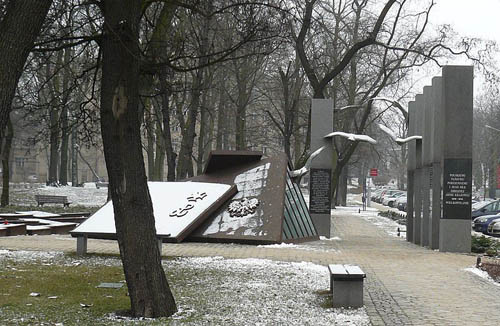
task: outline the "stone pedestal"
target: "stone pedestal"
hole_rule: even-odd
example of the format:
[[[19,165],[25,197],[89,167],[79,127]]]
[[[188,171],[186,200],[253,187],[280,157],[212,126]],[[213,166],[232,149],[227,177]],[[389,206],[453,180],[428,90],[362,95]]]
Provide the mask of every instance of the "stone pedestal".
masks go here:
[[[442,203],[441,195],[442,191],[441,178],[442,180],[442,165],[441,163],[443,155],[443,143],[444,131],[442,118],[442,107],[441,103],[442,95],[442,77],[434,77],[432,80],[432,102],[433,108],[431,124],[431,144],[432,174],[431,194],[432,198],[431,205],[431,220],[429,234],[430,241],[429,245],[431,249],[439,249],[439,233],[440,221],[442,213],[441,207]]]
[[[472,131],[473,109],[473,66],[444,66],[442,76],[442,119],[444,127],[443,162],[443,212],[439,229],[439,251],[468,253],[471,249],[471,221],[472,177]]]
[[[331,182],[332,152],[331,140],[323,137],[333,131],[333,100],[329,99],[312,99],[311,114],[311,153],[325,145],[325,149],[311,162],[309,187],[310,191],[310,204],[309,208],[311,217],[318,234],[321,236],[331,237]]]

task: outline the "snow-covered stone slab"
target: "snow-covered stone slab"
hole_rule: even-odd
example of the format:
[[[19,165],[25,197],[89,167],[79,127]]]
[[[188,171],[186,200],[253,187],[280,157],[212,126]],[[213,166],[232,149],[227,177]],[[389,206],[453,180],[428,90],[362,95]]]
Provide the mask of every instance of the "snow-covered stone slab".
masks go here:
[[[149,191],[152,199],[157,235],[161,238],[173,238],[177,241],[181,241],[212,213],[237,192],[237,187],[232,185],[213,183],[189,182],[148,182]],[[114,214],[112,202],[110,201],[70,233],[74,236],[81,236],[113,238],[116,233],[114,219]]]

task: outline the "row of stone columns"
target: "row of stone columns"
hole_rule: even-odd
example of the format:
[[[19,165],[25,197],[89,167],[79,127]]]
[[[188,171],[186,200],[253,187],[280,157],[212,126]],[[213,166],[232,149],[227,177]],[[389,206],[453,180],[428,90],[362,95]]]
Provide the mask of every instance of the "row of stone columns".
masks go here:
[[[424,86],[422,94],[416,95],[415,100],[409,103],[409,135],[421,135],[423,139],[410,142],[408,152],[407,241],[441,251],[458,252],[470,252],[471,236],[472,166],[472,124],[473,90],[473,70],[471,66],[445,66],[442,70],[442,77],[433,77],[431,86]]]

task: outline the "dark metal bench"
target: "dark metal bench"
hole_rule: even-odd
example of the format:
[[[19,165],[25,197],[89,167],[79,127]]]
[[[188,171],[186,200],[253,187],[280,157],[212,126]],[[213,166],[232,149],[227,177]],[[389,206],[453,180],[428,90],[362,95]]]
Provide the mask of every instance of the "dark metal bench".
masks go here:
[[[348,265],[332,264],[328,266],[330,274],[330,289],[333,295],[333,307],[348,307],[357,308],[363,306],[363,281],[366,275],[358,266]]]
[[[51,195],[35,195],[35,199],[37,202],[38,206],[42,206],[45,204],[53,203],[54,204],[63,204],[65,208],[66,206],[67,208],[70,204],[70,203],[67,198],[67,196]]]

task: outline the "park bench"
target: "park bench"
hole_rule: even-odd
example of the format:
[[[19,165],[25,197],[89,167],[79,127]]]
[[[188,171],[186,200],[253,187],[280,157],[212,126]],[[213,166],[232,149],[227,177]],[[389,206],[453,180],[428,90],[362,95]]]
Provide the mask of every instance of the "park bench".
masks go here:
[[[67,208],[70,204],[70,203],[67,198],[67,196],[51,195],[35,195],[35,198],[37,202],[38,206],[42,206],[45,204],[51,203],[56,204],[63,204],[65,208],[66,206]]]
[[[333,307],[348,307],[357,308],[363,306],[363,281],[366,275],[361,269],[360,267],[351,265],[331,264],[328,267],[330,275],[330,290],[333,296]]]

